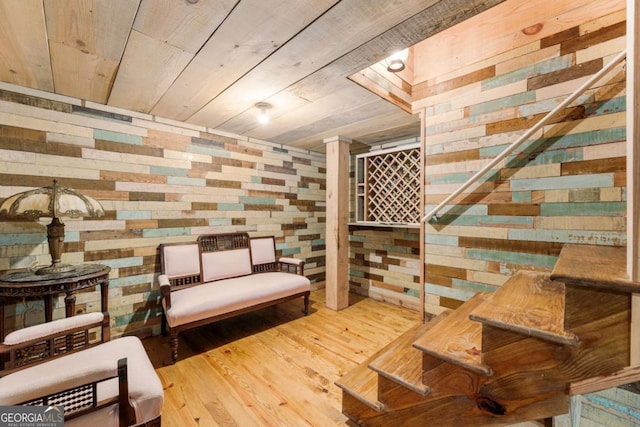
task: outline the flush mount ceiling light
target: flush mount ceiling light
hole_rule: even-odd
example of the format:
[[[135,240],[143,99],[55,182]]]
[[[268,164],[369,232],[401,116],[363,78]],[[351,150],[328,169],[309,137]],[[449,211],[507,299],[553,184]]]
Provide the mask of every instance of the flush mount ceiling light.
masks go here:
[[[405,48],[394,53],[390,56],[384,61],[387,67],[387,71],[395,73],[401,71],[405,69],[405,63],[408,57],[409,49]]]
[[[256,104],[255,103],[255,107],[259,109],[260,111],[258,118],[258,122],[262,124],[265,124],[269,122],[269,117],[267,113],[267,110],[271,108],[271,104],[264,102],[260,102]]]

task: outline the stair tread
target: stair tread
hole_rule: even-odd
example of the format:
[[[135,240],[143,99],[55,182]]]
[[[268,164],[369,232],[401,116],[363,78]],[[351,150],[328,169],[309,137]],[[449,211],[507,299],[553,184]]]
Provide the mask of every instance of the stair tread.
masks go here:
[[[335,382],[337,386],[371,408],[377,411],[382,411],[383,407],[382,403],[378,401],[378,377],[376,373],[368,368],[367,363],[363,363],[355,367]]]
[[[406,387],[420,394],[425,395],[429,394],[430,388],[422,383],[422,357],[423,353],[412,345],[414,342],[426,332],[448,316],[450,312],[446,311],[427,323],[417,325],[399,338],[379,352],[369,365],[369,368],[381,375]]]
[[[376,411],[382,411],[384,406],[378,399],[378,372],[368,368],[373,362],[395,351],[405,343],[405,346],[410,346],[417,331],[422,329],[428,324],[417,323],[395,340],[388,344],[368,358],[365,361],[348,372],[335,382],[336,385]],[[420,362],[416,366],[421,367]]]
[[[626,248],[622,247],[587,245],[565,244],[561,252],[557,262],[551,274],[551,279],[570,284],[610,290],[634,293],[640,292],[640,283],[632,281],[629,277],[626,270]]]
[[[577,336],[564,330],[565,293],[563,284],[551,281],[548,274],[526,271],[519,271],[506,282],[487,300],[476,308],[470,315],[471,319],[496,327],[509,330],[563,344],[575,346],[578,342]]]
[[[414,347],[432,356],[460,366],[483,375],[491,375],[491,368],[482,363],[481,359],[482,339],[482,324],[469,318],[470,313],[490,296],[485,293],[478,293],[449,315],[446,320],[435,325],[414,342]]]

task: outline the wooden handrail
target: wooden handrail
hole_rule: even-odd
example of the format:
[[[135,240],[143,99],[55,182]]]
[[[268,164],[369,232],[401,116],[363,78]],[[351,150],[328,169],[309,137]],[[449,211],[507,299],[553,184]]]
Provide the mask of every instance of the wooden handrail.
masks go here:
[[[591,86],[613,68],[626,57],[626,49],[619,54],[609,63],[578,88],[576,91],[562,102],[551,111],[490,162],[477,172],[433,209],[422,218],[422,222],[430,221],[434,216],[437,222],[437,213],[452,200],[474,183],[483,175],[495,166],[523,143],[529,139],[532,135],[545,125],[559,112],[585,92]]]

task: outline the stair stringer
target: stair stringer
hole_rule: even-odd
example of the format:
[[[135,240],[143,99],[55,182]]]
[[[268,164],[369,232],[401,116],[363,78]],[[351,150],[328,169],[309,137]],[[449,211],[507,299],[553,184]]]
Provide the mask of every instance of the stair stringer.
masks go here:
[[[569,404],[568,389],[570,383],[600,375],[614,373],[628,365],[630,306],[630,296],[580,287],[569,286],[567,293],[566,322],[568,326],[567,331],[578,337],[578,345],[567,345],[518,332],[483,324],[482,363],[491,367],[494,373],[489,377],[447,362],[424,364],[433,368],[423,374],[423,383],[431,389],[429,396],[420,396],[387,379],[379,378],[379,390],[384,390],[383,411],[350,411],[345,413],[362,425],[374,426],[421,425],[437,418],[438,425],[447,426],[504,425],[567,413]]]

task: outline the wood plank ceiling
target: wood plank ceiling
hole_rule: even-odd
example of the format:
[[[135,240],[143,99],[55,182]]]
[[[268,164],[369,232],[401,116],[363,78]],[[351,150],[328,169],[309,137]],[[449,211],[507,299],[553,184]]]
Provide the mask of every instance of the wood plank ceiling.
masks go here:
[[[301,148],[324,152],[322,139],[340,134],[366,145],[419,135],[418,119],[347,79],[351,75],[383,59],[399,47],[410,46],[504,0],[63,0],[1,0],[0,5],[0,81],[51,92]],[[257,123],[257,102],[270,102],[270,123],[262,126]]]

